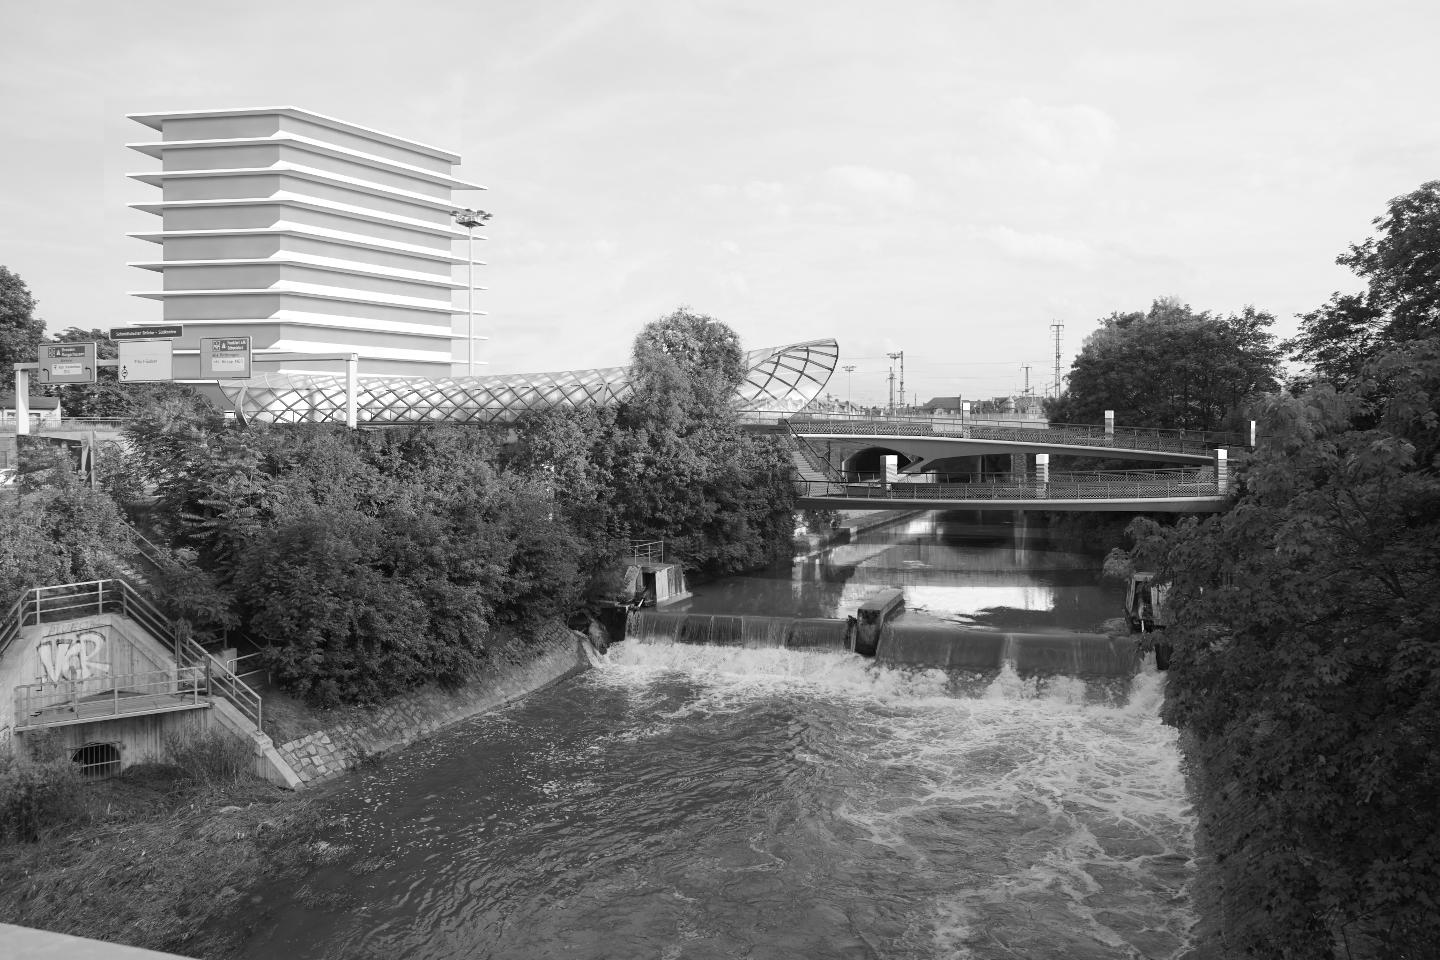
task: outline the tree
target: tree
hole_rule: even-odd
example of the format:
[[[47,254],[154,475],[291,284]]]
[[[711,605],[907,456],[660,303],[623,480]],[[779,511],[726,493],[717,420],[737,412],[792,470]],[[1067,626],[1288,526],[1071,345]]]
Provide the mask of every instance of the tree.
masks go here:
[[[43,485],[22,484],[18,498],[0,505],[0,603],[11,604],[22,591],[31,587],[107,578],[123,574],[127,560],[132,558],[131,531],[121,517],[115,503],[103,492],[89,489],[71,469],[63,457],[46,471],[47,482]]]
[[[14,364],[35,362],[44,334],[44,321],[34,315],[36,301],[21,277],[0,264],[0,390],[14,390]]]
[[[646,325],[636,337],[632,352],[632,377],[639,393],[647,394],[655,401],[679,403],[693,416],[714,416],[727,409],[734,390],[745,374],[744,357],[737,334],[726,325],[706,315],[693,313],[685,306],[670,314]]]
[[[1174,646],[1163,716],[1191,737],[1190,760],[1197,766],[1203,852],[1215,862],[1226,946],[1243,956],[1327,958],[1358,949],[1358,955],[1397,958],[1431,956],[1440,932],[1440,724],[1440,338],[1391,349],[1371,359],[1344,391],[1322,382],[1298,397],[1272,397],[1262,415],[1268,441],[1239,475],[1240,496],[1229,513],[1172,528],[1138,521],[1137,564],[1160,567],[1171,582],[1176,623],[1168,632]]]
[[[1424,183],[1416,191],[1390,200],[1387,212],[1373,221],[1380,234],[1352,247],[1335,261],[1351,269],[1368,284],[1361,293],[1335,293],[1327,304],[1302,316],[1299,335],[1282,347],[1310,365],[1314,375],[1343,387],[1357,380],[1365,363],[1380,350],[1440,335],[1440,180]]]
[[[742,431],[731,400],[746,371],[739,339],[727,325],[683,307],[647,325],[635,338],[632,372],[635,391],[614,409],[549,410],[529,415],[517,424],[517,442],[503,455],[510,467],[541,472],[550,479],[557,507],[590,543],[593,566],[604,567],[607,542],[618,538],[665,539],[670,554],[693,574],[715,576],[760,566],[789,551],[792,542],[794,497],[789,454],[779,439]]]
[[[1115,313],[1101,320],[1101,328],[1090,335],[1072,366],[1066,394],[1045,404],[1052,423],[1100,423],[1106,410],[1113,410],[1118,424],[1200,430],[1220,430],[1236,427],[1246,404],[1260,394],[1276,389],[1280,355],[1268,330],[1274,318],[1252,307],[1225,317],[1199,312],[1173,298],[1156,299],[1147,313]]]

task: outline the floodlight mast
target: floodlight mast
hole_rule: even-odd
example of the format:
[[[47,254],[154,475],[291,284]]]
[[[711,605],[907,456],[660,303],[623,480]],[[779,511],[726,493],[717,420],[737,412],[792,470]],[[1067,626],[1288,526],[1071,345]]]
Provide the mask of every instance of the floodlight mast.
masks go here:
[[[474,294],[473,273],[474,262],[473,253],[474,228],[482,225],[491,217],[490,213],[480,210],[464,208],[450,211],[456,224],[467,228],[467,353],[466,366],[467,376],[474,376],[474,322],[473,299]]]
[[[901,406],[904,406],[905,391],[904,388],[904,350],[886,354],[890,359],[899,361],[899,390]],[[893,375],[892,377],[892,386],[890,399],[891,405],[891,412],[894,413],[894,398]]]

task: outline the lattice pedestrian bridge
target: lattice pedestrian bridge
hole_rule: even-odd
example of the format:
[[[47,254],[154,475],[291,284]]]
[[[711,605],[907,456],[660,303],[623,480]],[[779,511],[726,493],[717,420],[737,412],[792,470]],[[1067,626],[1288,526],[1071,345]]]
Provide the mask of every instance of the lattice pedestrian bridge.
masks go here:
[[[791,438],[802,506],[877,508],[881,502],[896,508],[966,506],[989,509],[1212,511],[1222,509],[1228,489],[1228,453],[1254,446],[1252,437],[1114,425],[1112,418],[1102,426],[983,420],[965,416],[857,416],[823,409],[822,392],[835,371],[840,352],[836,340],[823,339],[752,351],[745,356],[746,373],[731,402],[749,429],[782,432]],[[281,424],[333,423],[366,428],[448,423],[507,424],[534,410],[620,403],[635,392],[630,367],[615,367],[550,373],[438,378],[360,376],[353,361],[346,374],[261,374],[247,381],[222,381],[218,386],[225,403],[242,422]],[[1166,464],[1167,468],[1136,471],[1050,474],[1048,461],[1051,454]],[[961,458],[1010,456],[1009,470],[958,475],[946,467]],[[857,456],[895,457],[890,471],[857,469]],[[64,423],[44,427],[44,432],[64,431]]]

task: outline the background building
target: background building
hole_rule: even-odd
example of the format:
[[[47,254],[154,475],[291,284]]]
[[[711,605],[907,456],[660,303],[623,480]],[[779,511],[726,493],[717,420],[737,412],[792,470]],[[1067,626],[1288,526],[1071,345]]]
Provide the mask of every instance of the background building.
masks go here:
[[[135,294],[163,302],[163,314],[153,322],[184,325],[184,339],[174,342],[176,378],[196,378],[200,337],[251,336],[256,373],[334,373],[338,364],[294,356],[342,352],[359,354],[361,374],[440,378],[462,373],[466,352],[465,283],[455,280],[453,242],[467,234],[452,221],[453,191],[484,189],[453,176],[459,154],[293,107],[130,114],[160,137],[128,146],[160,161],[160,171],[130,175],[161,190],[160,200],[131,205],[161,218],[161,230],[132,235],[160,246],[161,258],[132,264],[161,274],[161,288]]]

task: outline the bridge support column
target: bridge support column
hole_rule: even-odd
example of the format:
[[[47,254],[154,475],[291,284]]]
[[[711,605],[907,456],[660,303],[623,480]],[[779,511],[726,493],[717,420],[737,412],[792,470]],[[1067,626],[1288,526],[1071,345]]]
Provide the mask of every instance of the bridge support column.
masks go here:
[[[1035,476],[1042,495],[1044,494],[1044,489],[1049,480],[1049,468],[1050,454],[1035,454],[1036,467]]]
[[[1107,437],[1113,438],[1115,431],[1115,414],[1113,410],[1104,410],[1104,429]]]
[[[346,418],[347,428],[356,429],[358,425],[358,354],[350,354],[346,359]],[[473,350],[473,340],[470,348]]]
[[[1227,494],[1229,490],[1228,453],[1227,448],[1217,448],[1214,452],[1214,456],[1217,491],[1222,496]]]
[[[17,436],[30,434],[29,419],[29,406],[28,402],[30,381],[30,373],[28,369],[22,369],[16,364],[15,373],[15,402],[16,432]]]
[[[1253,419],[1249,421],[1248,438],[1248,446],[1251,450],[1255,449],[1257,442],[1257,422]]]

